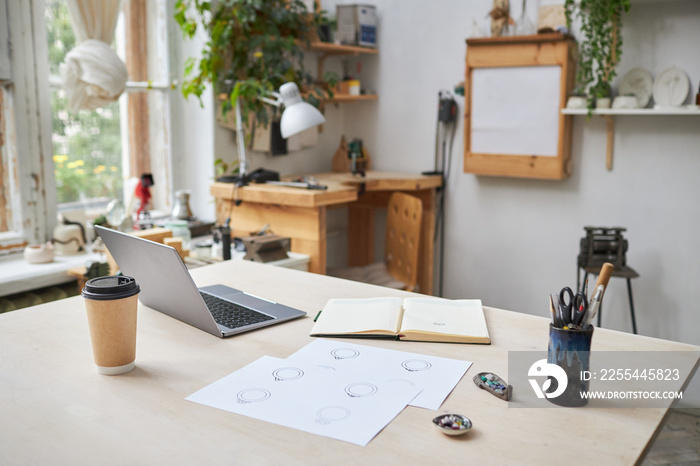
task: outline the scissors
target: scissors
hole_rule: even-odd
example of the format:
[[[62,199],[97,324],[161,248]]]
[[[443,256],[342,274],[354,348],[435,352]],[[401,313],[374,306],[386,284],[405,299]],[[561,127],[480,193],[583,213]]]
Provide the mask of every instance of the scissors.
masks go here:
[[[582,322],[583,318],[587,311],[588,307],[588,301],[584,292],[574,293],[570,287],[564,287],[559,294],[559,307],[560,315],[563,325],[574,324],[578,326]]]

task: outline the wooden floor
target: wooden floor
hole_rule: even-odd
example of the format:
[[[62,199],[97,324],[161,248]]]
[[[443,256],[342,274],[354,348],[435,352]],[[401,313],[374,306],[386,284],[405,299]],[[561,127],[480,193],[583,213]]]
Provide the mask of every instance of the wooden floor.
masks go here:
[[[676,409],[671,413],[667,422],[652,448],[642,464],[646,466],[659,465],[672,465],[679,466],[700,465],[700,418],[693,412]]]

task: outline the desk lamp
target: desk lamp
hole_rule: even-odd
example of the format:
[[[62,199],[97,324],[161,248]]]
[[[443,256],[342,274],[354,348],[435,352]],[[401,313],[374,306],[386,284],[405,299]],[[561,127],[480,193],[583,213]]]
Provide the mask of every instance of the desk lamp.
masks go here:
[[[325,118],[317,108],[303,101],[298,86],[293,82],[289,82],[280,86],[279,93],[275,92],[268,93],[275,99],[263,97],[259,100],[276,107],[285,106],[280,123],[281,129],[281,135],[284,139],[325,122]],[[240,108],[240,98],[237,98],[235,111],[239,165],[239,174],[233,181],[239,186],[243,186],[249,183],[248,165],[243,134],[242,119]]]

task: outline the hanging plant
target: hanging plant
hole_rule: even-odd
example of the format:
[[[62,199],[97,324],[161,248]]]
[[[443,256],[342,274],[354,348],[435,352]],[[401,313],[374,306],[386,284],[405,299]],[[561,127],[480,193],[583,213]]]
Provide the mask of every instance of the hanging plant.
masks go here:
[[[579,59],[576,77],[577,83],[577,88],[584,90],[588,97],[588,109],[592,111],[595,96],[605,97],[609,94],[610,84],[616,75],[615,67],[619,61],[622,53],[622,37],[620,33],[622,25],[622,14],[629,11],[630,5],[630,0],[565,0],[565,14],[570,31],[573,18],[579,18],[581,23],[580,29],[582,36],[579,42]]]
[[[232,108],[240,96],[243,121],[248,121],[248,114],[253,111],[257,121],[267,124],[269,107],[260,100],[286,82],[295,82],[300,88],[308,91],[307,100],[318,106],[322,92],[320,87],[314,85],[311,76],[304,71],[302,44],[308,44],[315,36],[315,31],[321,19],[320,13],[309,12],[302,0],[223,0],[216,2],[201,0],[177,0],[175,8],[175,18],[185,37],[193,38],[199,28],[204,27],[209,37],[203,48],[199,59],[189,58],[185,64],[185,80],[181,86],[184,97],[194,95],[200,99],[207,85],[212,83],[216,94],[228,96],[223,103],[224,114]],[[326,81],[334,80],[331,75]]]

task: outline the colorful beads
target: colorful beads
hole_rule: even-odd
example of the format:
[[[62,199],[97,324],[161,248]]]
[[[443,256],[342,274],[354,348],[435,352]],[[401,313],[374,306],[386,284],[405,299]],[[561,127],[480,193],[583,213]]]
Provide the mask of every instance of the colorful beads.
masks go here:
[[[505,381],[495,374],[488,372],[482,372],[473,377],[474,383],[481,388],[485,389],[501,399],[508,401],[510,398],[512,391],[512,387],[508,386]]]
[[[464,433],[472,427],[471,421],[463,415],[455,414],[444,414],[433,419],[433,423],[444,433],[448,435],[460,435]]]

